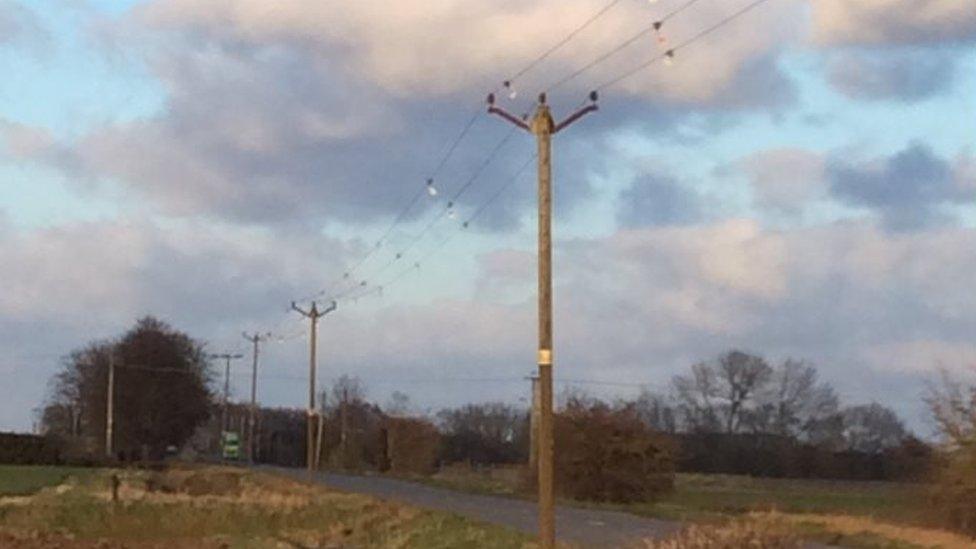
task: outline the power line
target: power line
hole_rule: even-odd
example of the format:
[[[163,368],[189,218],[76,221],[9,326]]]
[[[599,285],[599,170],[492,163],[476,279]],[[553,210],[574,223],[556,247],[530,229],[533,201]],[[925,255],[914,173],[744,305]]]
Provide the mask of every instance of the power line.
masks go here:
[[[443,248],[449,242],[463,230],[469,228],[471,224],[485,212],[488,206],[498,198],[501,194],[515,183],[536,158],[533,154],[521,165],[517,171],[486,200],[461,224],[458,230],[451,233],[431,248],[410,266],[403,269],[390,279],[382,283],[366,285],[368,289],[358,294],[347,296],[348,300],[355,301],[386,289],[395,284],[409,273],[418,269],[432,256]]]
[[[348,280],[361,268],[363,264],[379,250],[395,229],[406,217],[409,212],[441,172],[460,144],[470,131],[483,111],[480,103],[461,131],[452,142],[428,178],[425,186],[419,188],[380,237],[353,266],[344,272],[341,278],[329,286],[305,297],[303,301],[333,293],[343,280]],[[504,82],[503,87],[511,88],[514,81],[523,76],[570,42],[578,35],[597,21],[618,4],[622,0],[611,0],[578,26],[565,37],[536,57]]]
[[[503,83],[506,87],[511,88],[514,82],[571,41],[576,36],[595,22],[619,3],[622,0],[611,0],[592,16],[571,32],[565,37],[525,66]]]
[[[547,93],[567,83],[626,48],[638,40],[642,38],[651,31],[659,31],[662,27],[664,23],[682,12],[696,3],[701,0],[687,0],[687,1],[651,24],[643,28],[622,43],[594,59],[582,67],[567,75],[545,89]]]
[[[434,214],[420,232],[415,235],[403,246],[382,266],[369,278],[375,278],[380,276],[401,259],[432,230],[435,225],[446,215],[454,215],[454,210],[460,197],[478,180],[487,168],[495,159],[503,148],[511,139],[515,132],[510,130],[491,150],[487,156],[471,175],[452,196],[446,203],[444,208]],[[333,298],[338,299],[345,297],[360,287],[368,285],[368,281],[364,279]]]
[[[683,49],[700,40],[749,12],[769,0],[755,0],[739,10],[723,18],[716,23],[666,51],[607,81],[594,88],[597,90],[603,90],[628,78],[659,61],[672,59],[679,50]]]
[[[388,239],[395,229],[403,220],[440,174],[463,140],[469,133],[482,113],[480,104],[462,128],[458,135],[454,138],[436,166],[427,179],[425,185],[420,187],[401,210],[381,236],[354,265],[343,273],[342,277],[327,287],[305,297],[302,301],[319,297],[334,292],[343,280],[348,280],[377,251],[381,248],[384,242]]]

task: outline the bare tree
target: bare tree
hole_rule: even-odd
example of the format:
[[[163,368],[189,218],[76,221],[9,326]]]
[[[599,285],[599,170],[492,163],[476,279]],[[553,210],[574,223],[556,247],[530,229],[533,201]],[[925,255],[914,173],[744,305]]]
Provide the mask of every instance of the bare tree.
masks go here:
[[[838,411],[839,400],[833,387],[825,382],[819,383],[816,368],[800,360],[787,359],[773,370],[770,380],[757,394],[759,404],[745,419],[752,432],[771,434],[812,440]]]
[[[968,386],[958,380],[952,378],[943,370],[940,385],[931,385],[925,399],[940,432],[950,446],[958,448],[976,442],[976,385]]]
[[[693,366],[691,376],[675,376],[673,383],[684,418],[691,431],[723,431],[729,434],[739,432],[744,418],[754,413],[758,403],[757,396],[771,378],[773,370],[763,358],[740,351],[734,350],[720,356],[715,363],[700,363]]]
[[[840,412],[843,420],[843,432],[848,450],[867,453],[879,453],[884,450],[899,445],[909,434],[902,422],[894,411],[877,403],[847,407]]]
[[[385,407],[385,411],[388,415],[395,416],[406,416],[410,414],[412,407],[409,396],[403,392],[397,391],[393,391],[389,401]]]
[[[644,388],[633,405],[638,418],[655,431],[673,433],[677,432],[677,413],[669,398],[663,395],[652,392]]]
[[[691,367],[691,376],[675,376],[672,381],[685,429],[689,431],[704,432],[716,432],[720,430],[719,414],[717,409],[719,388],[716,372],[711,366],[705,363],[697,363]]]
[[[350,405],[356,403],[364,402],[366,397],[366,388],[362,381],[357,377],[352,377],[344,374],[333,382],[327,403],[337,407],[344,405]]]

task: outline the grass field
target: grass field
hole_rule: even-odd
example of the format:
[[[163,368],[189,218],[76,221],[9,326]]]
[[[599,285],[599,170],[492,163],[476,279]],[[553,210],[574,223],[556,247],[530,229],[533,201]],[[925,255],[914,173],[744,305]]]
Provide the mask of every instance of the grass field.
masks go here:
[[[917,521],[919,517],[918,500],[923,495],[923,488],[917,485],[896,483],[773,479],[764,479],[727,475],[677,474],[674,492],[651,504],[633,504],[618,507],[642,515],[678,520],[695,520],[714,516],[743,514],[753,512],[778,511],[786,513],[837,513],[878,518],[896,521]],[[460,467],[446,469],[425,481],[438,486],[485,494],[519,497],[518,488],[519,476],[516,468],[499,468],[476,471]]]
[[[64,467],[0,465],[0,496],[16,496],[32,494],[43,488],[58,485],[70,476],[84,476],[92,473],[88,469]]]
[[[763,479],[725,475],[695,475],[683,474],[677,476],[675,492],[656,504],[645,506],[633,506],[631,510],[648,514],[678,518],[692,518],[704,514],[738,514],[759,511],[777,511],[785,513],[835,513],[878,518],[896,521],[910,521],[918,518],[918,498],[922,488],[916,485],[895,483],[775,479]]]
[[[925,485],[879,482],[860,482],[750,478],[741,476],[681,474],[676,476],[675,491],[656,503],[605,504],[562,501],[565,505],[588,506],[613,509],[656,518],[693,523],[720,524],[734,518],[764,522],[769,515],[779,524],[785,524],[797,535],[842,547],[904,549],[920,547],[967,548],[976,547],[975,541],[931,527],[937,518],[925,506],[928,497]],[[475,470],[458,467],[447,469],[424,481],[438,486],[479,493],[512,497],[527,497],[518,493],[518,470],[514,468]]]
[[[354,494],[344,494],[283,479],[234,469],[196,468],[155,473],[142,471],[121,472],[120,501],[111,502],[110,471],[92,472],[27,498],[0,498],[0,547],[19,549],[58,547],[73,549],[101,547],[191,547],[195,548],[334,547],[448,548],[457,547],[518,548],[532,546],[526,536],[506,529],[474,522],[449,514],[423,511]],[[53,470],[39,476],[49,483],[62,472]]]
[[[339,547],[451,548],[456,547],[516,548],[535,546],[529,537],[507,529],[479,523],[449,514],[432,512],[237,469],[209,467],[186,467],[164,472],[120,471],[119,502],[111,502],[110,471],[43,467],[0,467],[0,547],[15,549],[95,549],[190,547],[194,548]],[[909,549],[921,547],[973,548],[973,540],[921,525],[918,487],[899,484],[754,479],[730,476],[678,475],[676,492],[656,504],[598,505],[638,514],[702,524],[687,533],[688,538],[778,536],[819,540],[835,546],[869,549]],[[451,468],[426,481],[455,489],[516,497],[517,469],[478,471]],[[666,540],[646,547],[683,548]],[[797,545],[759,544],[763,547],[793,547]]]

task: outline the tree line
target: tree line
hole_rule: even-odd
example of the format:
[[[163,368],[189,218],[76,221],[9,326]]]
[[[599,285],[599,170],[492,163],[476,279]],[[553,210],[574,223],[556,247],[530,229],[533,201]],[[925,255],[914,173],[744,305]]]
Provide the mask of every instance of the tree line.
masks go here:
[[[916,475],[930,456],[929,447],[911,434],[894,411],[878,403],[842,406],[836,390],[807,362],[790,358],[774,365],[758,355],[734,349],[711,360],[693,364],[686,373],[674,376],[666,393],[643,391],[636,399],[603,403],[579,391],[561,395],[562,407],[601,404],[613,410],[628,410],[651,430],[671,436],[678,448],[674,460],[679,470],[763,475],[856,478],[890,478]],[[203,343],[149,316],[115,340],[92,342],[65,357],[60,371],[52,379],[51,393],[40,415],[46,433],[75,441],[74,450],[95,455],[104,443],[108,366],[113,358],[117,365],[115,403],[117,421],[114,443],[116,457],[160,458],[169,449],[187,447],[192,440],[198,454],[217,451],[215,416],[220,404],[213,387],[215,379]],[[437,450],[430,453],[435,463],[512,464],[528,460],[530,437],[529,411],[523,407],[495,402],[467,404],[420,418],[438,432]],[[345,467],[363,466],[380,467],[378,440],[390,418],[410,415],[409,397],[396,391],[384,405],[367,402],[365,386],[357,379],[343,375],[320,398],[327,420],[322,462]],[[262,410],[258,421],[268,425],[278,423],[265,443],[279,461],[294,461],[304,453],[304,410],[290,419],[286,411]]]

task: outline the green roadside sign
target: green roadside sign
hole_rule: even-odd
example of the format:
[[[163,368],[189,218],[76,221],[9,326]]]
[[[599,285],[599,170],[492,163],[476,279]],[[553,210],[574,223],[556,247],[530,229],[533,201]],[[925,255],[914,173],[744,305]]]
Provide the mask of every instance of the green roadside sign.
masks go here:
[[[240,459],[240,439],[237,432],[229,431],[223,431],[221,439],[222,453],[223,459],[234,460]]]

